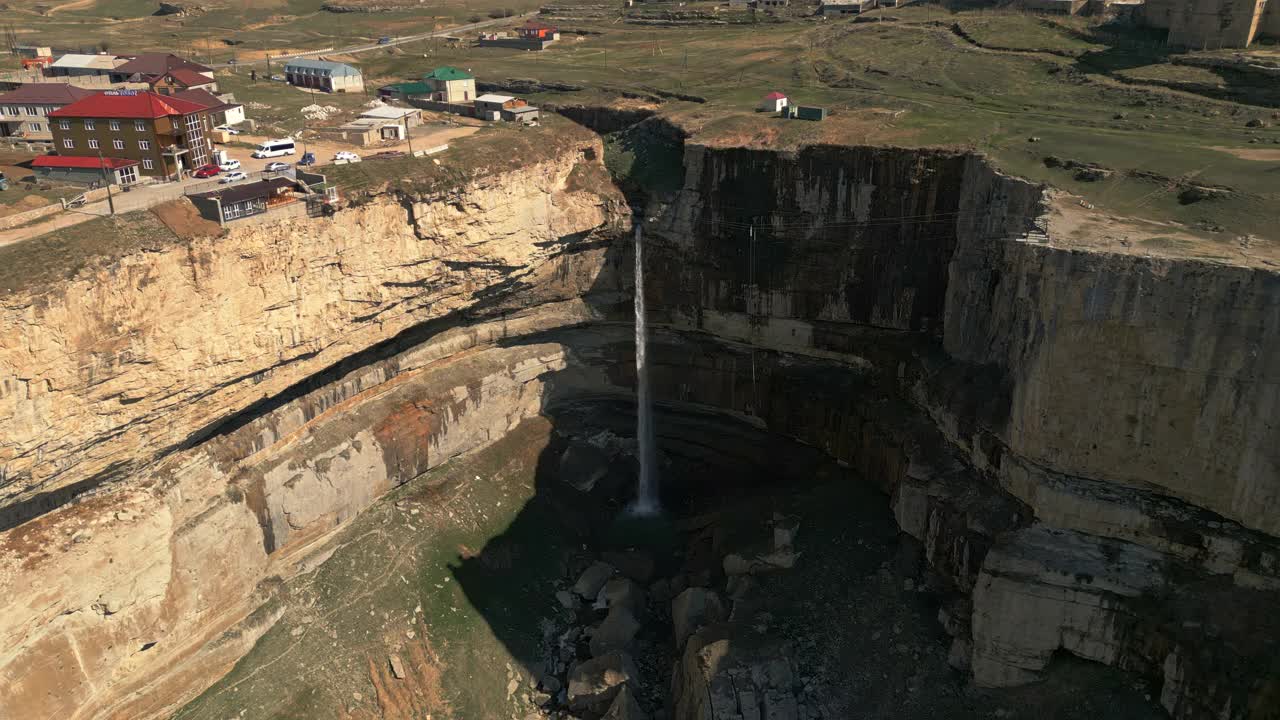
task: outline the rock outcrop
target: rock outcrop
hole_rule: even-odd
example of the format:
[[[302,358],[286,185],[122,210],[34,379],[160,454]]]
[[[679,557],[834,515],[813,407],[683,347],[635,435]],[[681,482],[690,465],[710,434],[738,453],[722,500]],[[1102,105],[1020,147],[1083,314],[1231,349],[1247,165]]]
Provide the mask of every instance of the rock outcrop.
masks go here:
[[[949,595],[943,616],[957,666],[970,666],[980,685],[1005,685],[1033,680],[1061,650],[1161,680],[1161,702],[1176,718],[1243,717],[1268,698],[1272,626],[1242,627],[1231,616],[1262,617],[1280,593],[1280,466],[1275,439],[1280,337],[1280,278],[1270,269],[1082,250],[1043,235],[1043,189],[993,171],[982,158],[961,152],[819,147],[792,154],[687,146],[683,188],[646,211],[654,333],[650,351],[654,394],[672,407],[716,408],[826,451],[884,489],[899,524]],[[267,603],[278,581],[324,562],[333,530],[393,487],[576,397],[627,396],[634,383],[623,200],[613,187],[582,188],[574,172],[600,166],[601,143],[586,139],[573,151],[433,196],[378,193],[326,220],[292,220],[135,254],[63,284],[0,298],[0,549],[0,577],[13,592],[0,616],[0,704],[30,718],[161,717],[228,667],[275,621]],[[741,718],[799,713],[780,644],[729,644],[722,599],[663,579],[647,595],[672,604],[681,654],[673,696],[679,718]],[[622,560],[596,568],[559,602],[572,609],[603,599],[614,621],[595,658],[570,671],[567,694],[571,706],[626,717],[633,667],[625,652],[642,592],[654,568]],[[785,523],[771,546],[721,568],[740,590],[751,577],[796,562]],[[600,481],[607,455],[582,451],[559,457]]]

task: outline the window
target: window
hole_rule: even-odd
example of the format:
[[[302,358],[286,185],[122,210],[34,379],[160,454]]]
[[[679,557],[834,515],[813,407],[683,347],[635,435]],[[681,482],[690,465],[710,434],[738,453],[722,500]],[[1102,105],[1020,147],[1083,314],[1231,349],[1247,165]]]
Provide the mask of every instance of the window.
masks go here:
[[[70,130],[70,125],[69,121],[65,120],[60,120],[59,125],[60,129],[65,130]]]
[[[138,140],[138,146],[140,150],[150,150],[150,140]]]
[[[116,139],[112,141],[113,147],[116,150],[124,150],[124,143],[121,139]]]
[[[148,158],[144,158],[142,161],[142,165],[143,169],[148,170],[153,169],[153,163],[152,159]]]
[[[134,127],[136,132],[146,132],[146,123],[141,120],[135,120]]]
[[[90,131],[95,129],[95,121],[92,119],[85,119],[84,122],[84,129]]]
[[[88,147],[91,149],[99,149],[99,141],[96,139],[88,139]]]
[[[74,149],[74,143],[73,139],[69,138],[65,138],[63,141],[63,147],[67,149]]]
[[[109,122],[110,130],[115,131],[120,131],[120,122],[117,120],[112,120]]]
[[[43,132],[44,128],[43,124],[39,123],[30,123],[29,126],[32,132]]]

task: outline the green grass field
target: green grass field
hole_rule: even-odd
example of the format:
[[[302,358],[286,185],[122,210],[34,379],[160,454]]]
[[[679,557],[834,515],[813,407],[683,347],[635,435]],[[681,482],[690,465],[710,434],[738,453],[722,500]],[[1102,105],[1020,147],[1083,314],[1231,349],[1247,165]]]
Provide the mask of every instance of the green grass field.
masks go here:
[[[468,68],[484,82],[523,77],[583,85],[578,93],[549,93],[529,98],[542,104],[609,103],[624,95],[688,94],[706,99],[704,103],[665,101],[661,111],[690,130],[699,141],[785,147],[815,142],[962,146],[987,153],[1006,170],[1068,189],[1109,210],[1177,220],[1193,228],[1221,228],[1228,234],[1274,235],[1277,159],[1263,149],[1280,149],[1280,118],[1274,108],[1217,99],[1249,97],[1258,80],[1215,69],[1175,64],[1152,33],[1094,27],[1084,18],[1048,18],[993,10],[960,12],[920,4],[872,12],[861,20],[794,18],[788,22],[690,27],[653,27],[617,22],[619,16],[570,21],[563,41],[543,52],[460,46],[432,39],[354,56],[370,87],[415,77],[442,63]],[[335,46],[457,22],[506,6],[521,12],[533,6],[496,1],[433,4],[421,11],[339,14],[319,10],[321,0],[278,0],[266,3],[215,3],[199,18],[152,18],[145,3],[104,1],[31,19],[30,30],[52,41],[113,35],[113,47],[126,37],[139,49],[170,48],[217,60],[291,49]],[[302,121],[288,117],[312,98],[291,96],[273,83],[250,84],[245,76],[224,73],[224,86],[240,99],[271,104],[257,117],[282,131]],[[828,107],[833,115],[822,124],[779,121],[753,113],[759,97],[781,89],[798,102]],[[1042,162],[1047,155],[1101,164],[1118,171],[1116,181],[1083,184]],[[1188,182],[1231,187],[1232,195],[1208,202],[1180,205],[1177,192]],[[318,101],[354,110],[357,98],[328,97]],[[228,36],[244,41],[234,49],[221,43]],[[1272,100],[1267,93],[1253,93],[1261,104]],[[1246,127],[1255,118],[1269,127]]]

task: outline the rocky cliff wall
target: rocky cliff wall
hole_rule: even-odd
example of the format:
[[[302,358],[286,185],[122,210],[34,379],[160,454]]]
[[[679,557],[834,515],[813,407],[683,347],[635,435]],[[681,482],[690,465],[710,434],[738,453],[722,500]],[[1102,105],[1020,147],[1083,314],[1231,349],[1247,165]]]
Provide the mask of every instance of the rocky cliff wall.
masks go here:
[[[0,404],[17,430],[5,443],[11,529],[0,531],[5,586],[42,588],[13,598],[0,618],[0,698],[27,717],[156,717],[213,680],[273,622],[270,598],[275,582],[323,561],[333,530],[391,487],[500,436],[521,419],[578,398],[629,393],[634,382],[628,310],[630,279],[619,197],[606,187],[575,191],[574,168],[591,159],[575,153],[434,198],[377,195],[328,222],[300,221],[121,262],[112,271],[4,304],[13,329],[0,348],[15,377]],[[1192,626],[1198,596],[1217,598],[1220,616],[1266,602],[1280,586],[1280,554],[1274,538],[1243,526],[1212,505],[1216,490],[1154,476],[1127,477],[1053,439],[1092,436],[1099,404],[1188,419],[1158,407],[1177,400],[1176,384],[1210,369],[1236,383],[1267,375],[1237,349],[1275,337],[1273,277],[1216,267],[1089,255],[1026,240],[1041,209],[1041,189],[992,171],[980,158],[953,152],[828,148],[785,154],[688,146],[683,190],[646,211],[649,295],[660,329],[652,352],[655,393],[665,403],[723,409],[823,449],[856,467],[888,493],[901,529],[918,540],[951,599],[944,623],[981,684],[1032,680],[1060,648],[1163,679],[1162,702],[1178,717],[1242,714],[1268,680],[1258,650],[1223,624],[1212,642]],[[1174,369],[1157,383],[1095,363],[1064,379],[1056,357],[1131,361],[1136,354]],[[1207,415],[1200,428],[1234,449],[1265,428],[1247,416]],[[1077,431],[1038,421],[1036,398],[1062,382],[1054,397]],[[113,468],[122,481],[34,518]],[[97,359],[88,380],[65,387],[73,367]],[[1133,285],[1159,294],[1150,302],[1117,301]],[[116,325],[134,330],[111,354],[102,349]],[[1142,463],[1119,458],[1116,467],[1142,473]],[[1244,487],[1267,488],[1265,467]],[[1112,440],[1105,453],[1122,454],[1129,440]],[[1205,385],[1190,397],[1226,398]],[[1157,284],[1161,272],[1186,282]]]
[[[440,194],[424,197],[380,196],[377,200],[339,212],[329,223],[300,219],[233,229],[225,237],[172,244],[159,252],[138,252],[63,284],[0,298],[0,377],[0,505],[4,527],[40,513],[106,480],[123,477],[164,453],[192,443],[225,418],[367,348],[427,322],[456,323],[481,315],[524,287],[531,273],[545,261],[590,243],[590,234],[622,220],[617,196],[606,186],[586,190],[570,186],[570,174],[581,164],[599,164],[600,141],[587,138],[576,150]]]

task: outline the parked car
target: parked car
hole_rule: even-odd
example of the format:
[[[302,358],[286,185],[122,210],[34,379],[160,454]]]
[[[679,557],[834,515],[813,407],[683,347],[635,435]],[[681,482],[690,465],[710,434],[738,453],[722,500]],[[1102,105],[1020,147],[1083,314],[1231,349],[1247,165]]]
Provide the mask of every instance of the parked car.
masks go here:
[[[305,152],[302,157],[296,164],[300,166],[307,166],[314,165],[316,162],[315,154],[311,152]]]
[[[234,159],[229,159],[218,166],[220,170],[225,172],[240,169],[241,165],[241,161]]]
[[[247,179],[246,173],[239,171],[233,171],[224,176],[219,183],[226,184],[246,179]]]
[[[269,172],[279,172],[284,171],[290,168],[289,164],[283,162],[276,161],[269,163],[264,167],[264,171]]]
[[[391,37],[387,36],[382,36],[384,37],[379,37],[377,43],[380,45],[386,45],[391,43]]]
[[[278,74],[269,76],[272,81],[285,82],[286,80],[286,76]]]
[[[353,163],[361,161],[361,157],[356,153],[349,151],[339,151],[334,155],[333,160],[336,162],[340,162]]]
[[[231,135],[237,135],[241,134],[241,131],[232,127],[225,125],[217,126],[213,129],[217,131],[225,132]]]
[[[221,170],[217,165],[211,164],[207,164],[197,168],[192,172],[192,176],[196,178],[209,178],[220,174]]]

